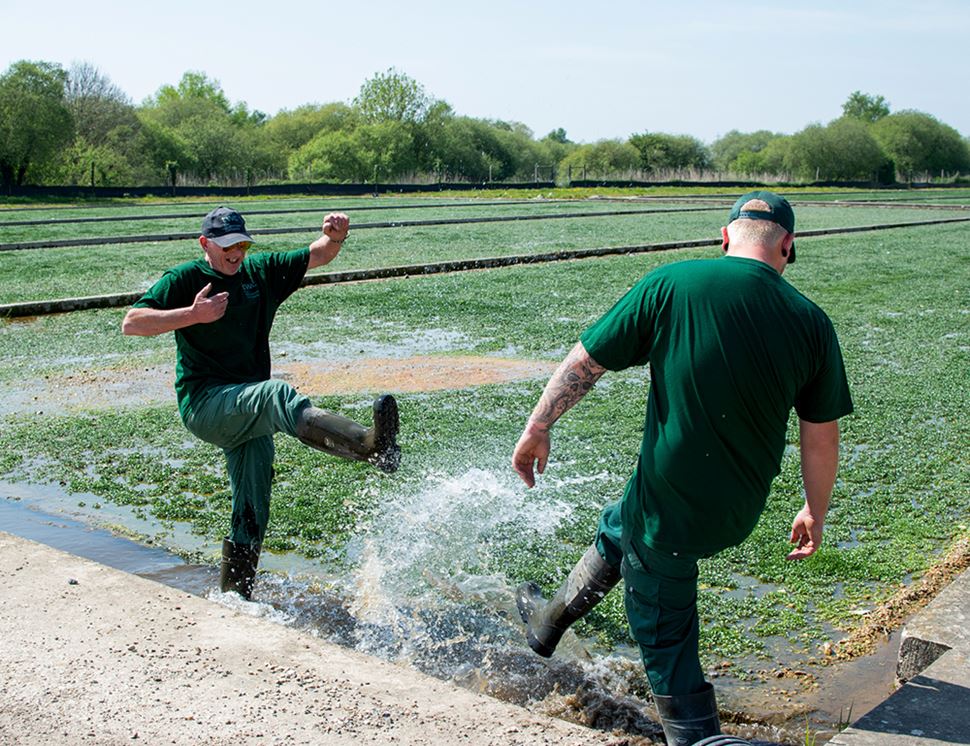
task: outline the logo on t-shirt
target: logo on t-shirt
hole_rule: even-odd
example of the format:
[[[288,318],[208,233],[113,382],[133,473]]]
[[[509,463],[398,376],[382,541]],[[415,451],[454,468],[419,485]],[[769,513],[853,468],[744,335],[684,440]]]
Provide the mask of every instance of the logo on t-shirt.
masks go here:
[[[242,284],[241,288],[244,295],[247,300],[256,300],[259,296],[259,290],[257,282],[248,282]]]

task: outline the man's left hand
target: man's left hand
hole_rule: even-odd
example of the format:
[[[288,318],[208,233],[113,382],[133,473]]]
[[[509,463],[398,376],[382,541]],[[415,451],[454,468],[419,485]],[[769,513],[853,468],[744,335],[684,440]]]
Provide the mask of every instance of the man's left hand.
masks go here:
[[[535,472],[542,474],[547,463],[550,451],[550,438],[548,429],[534,426],[530,423],[522,434],[514,450],[512,461],[513,468],[530,489],[535,485]]]
[[[802,560],[815,553],[822,543],[823,524],[824,520],[814,517],[807,504],[799,512],[793,522],[790,538],[790,542],[796,545],[796,549],[789,553],[786,558],[790,560]]]
[[[342,243],[347,237],[350,225],[350,221],[347,215],[343,213],[330,213],[324,220],[322,231],[332,242]]]

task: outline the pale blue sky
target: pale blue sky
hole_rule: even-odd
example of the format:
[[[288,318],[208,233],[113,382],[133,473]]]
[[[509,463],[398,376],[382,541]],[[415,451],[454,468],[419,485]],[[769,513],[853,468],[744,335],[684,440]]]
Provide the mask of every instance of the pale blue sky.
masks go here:
[[[731,129],[794,132],[814,121],[826,122],[840,114],[842,103],[853,89],[885,96],[893,110],[918,108],[970,136],[970,0],[721,1],[708,0],[587,2],[491,0],[476,2],[422,0],[254,1],[214,4],[200,1],[0,0],[0,71],[19,59],[93,63],[137,103],[165,84],[176,84],[186,70],[201,70],[221,84],[229,99],[272,114],[307,103],[350,102],[366,79],[393,66],[421,82],[432,96],[448,101],[459,114],[524,122],[538,137],[562,126],[573,141],[588,142],[649,131],[692,134],[708,143]]]

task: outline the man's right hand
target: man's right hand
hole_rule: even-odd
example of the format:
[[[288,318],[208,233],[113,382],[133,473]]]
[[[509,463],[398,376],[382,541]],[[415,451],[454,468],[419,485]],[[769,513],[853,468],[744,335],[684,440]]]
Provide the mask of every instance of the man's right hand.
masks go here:
[[[225,314],[228,303],[228,292],[218,293],[211,297],[207,297],[213,285],[209,283],[196,295],[192,305],[192,314],[196,323],[211,323],[221,318]]]
[[[515,447],[512,459],[513,468],[529,488],[533,487],[535,483],[534,470],[542,474],[547,463],[551,447],[549,430],[534,425],[530,422],[526,427]]]

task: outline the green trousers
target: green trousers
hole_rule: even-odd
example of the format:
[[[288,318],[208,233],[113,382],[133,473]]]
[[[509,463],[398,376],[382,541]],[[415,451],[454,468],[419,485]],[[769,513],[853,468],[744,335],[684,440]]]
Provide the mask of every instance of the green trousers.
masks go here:
[[[191,411],[182,418],[187,429],[197,437],[222,448],[225,455],[232,493],[232,515],[229,539],[237,544],[248,545],[262,543],[268,523],[274,454],[273,434],[283,432],[295,437],[297,421],[303,409],[310,405],[310,400],[281,380],[269,380],[253,383],[213,386],[199,401],[193,400]]]
[[[696,557],[676,556],[648,548],[642,541],[623,535],[620,501],[607,506],[601,513],[596,540],[598,551],[608,564],[620,567],[625,587],[625,607],[631,635],[638,645],[645,670],[654,694],[665,696],[685,695],[701,691],[705,683],[698,652],[699,627],[696,602],[698,569]]]

